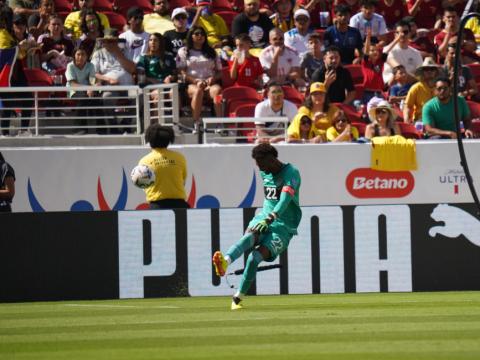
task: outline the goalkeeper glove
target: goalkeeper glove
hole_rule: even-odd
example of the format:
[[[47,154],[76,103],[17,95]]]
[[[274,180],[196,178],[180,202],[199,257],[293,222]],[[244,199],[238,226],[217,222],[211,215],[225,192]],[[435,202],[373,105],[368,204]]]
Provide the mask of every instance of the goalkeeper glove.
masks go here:
[[[252,230],[255,232],[260,233],[264,233],[268,231],[269,226],[276,218],[277,217],[275,213],[270,213],[266,218],[260,221],[254,226]]]

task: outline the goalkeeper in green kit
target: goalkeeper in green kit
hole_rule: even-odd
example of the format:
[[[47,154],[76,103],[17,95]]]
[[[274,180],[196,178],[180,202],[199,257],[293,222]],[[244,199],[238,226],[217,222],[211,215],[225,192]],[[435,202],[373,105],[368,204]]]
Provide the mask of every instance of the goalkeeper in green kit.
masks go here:
[[[299,190],[301,182],[299,171],[293,165],[279,161],[277,150],[269,144],[262,143],[254,147],[252,151],[252,156],[259,168],[263,182],[265,197],[262,211],[251,220],[244,236],[223,255],[220,251],[216,251],[213,256],[213,263],[218,276],[224,276],[228,266],[248,250],[252,250],[248,257],[242,279],[238,290],[233,298],[231,310],[242,309],[242,299],[250,287],[256,276],[257,269],[261,261],[274,261],[288,246],[292,236],[297,234],[297,228],[300,222],[302,214],[299,205]]]

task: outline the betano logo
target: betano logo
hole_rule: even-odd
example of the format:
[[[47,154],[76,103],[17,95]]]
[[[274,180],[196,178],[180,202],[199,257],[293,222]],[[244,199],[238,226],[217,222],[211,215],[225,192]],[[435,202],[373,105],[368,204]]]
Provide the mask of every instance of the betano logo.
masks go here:
[[[374,170],[369,168],[358,168],[349,173],[346,179],[346,188],[351,195],[358,198],[399,198],[407,196],[414,189],[414,177],[409,171],[403,171],[391,172]]]

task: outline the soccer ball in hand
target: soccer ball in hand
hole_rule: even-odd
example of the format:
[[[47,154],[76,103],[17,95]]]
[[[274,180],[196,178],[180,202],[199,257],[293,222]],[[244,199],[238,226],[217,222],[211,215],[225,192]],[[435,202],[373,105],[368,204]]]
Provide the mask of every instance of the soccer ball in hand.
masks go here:
[[[137,165],[132,169],[131,174],[131,179],[134,185],[140,188],[144,189],[152,185],[155,181],[155,174],[151,169],[151,168],[146,165]]]

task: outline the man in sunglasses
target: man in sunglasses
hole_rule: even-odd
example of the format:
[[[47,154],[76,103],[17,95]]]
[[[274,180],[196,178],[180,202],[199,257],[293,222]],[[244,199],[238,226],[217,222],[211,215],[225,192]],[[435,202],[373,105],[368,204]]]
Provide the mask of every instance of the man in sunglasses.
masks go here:
[[[294,14],[294,21],[295,27],[284,34],[285,41],[285,45],[290,47],[296,50],[299,55],[305,54],[308,50],[308,42],[309,36],[313,33],[313,29],[310,28],[310,15],[308,11],[304,9],[297,9]]]
[[[440,77],[435,80],[435,86],[434,90],[435,96],[424,105],[422,112],[422,120],[426,132],[430,138],[437,139],[456,139],[457,137],[454,113],[454,108],[452,90],[452,85],[450,79],[446,77]],[[473,132],[469,129],[471,122],[471,116],[469,108],[464,97],[458,96],[459,116],[465,127],[464,135],[468,138],[473,138]]]
[[[149,34],[143,30],[143,21],[144,15],[143,10],[138,7],[131,7],[127,12],[127,20],[129,25],[129,29],[120,35],[119,38],[125,40],[125,56],[130,60],[137,63],[141,55],[147,54],[146,53],[148,45]]]
[[[391,84],[393,80],[393,76],[392,69],[400,65],[404,66],[410,82],[415,82],[416,80],[414,75],[417,68],[422,65],[423,59],[420,52],[409,45],[409,38],[410,26],[408,22],[404,21],[399,21],[395,27],[395,39],[388,46],[384,48],[384,53],[388,52],[387,62],[384,67],[383,75],[384,83]]]
[[[181,47],[185,46],[185,42],[187,37],[188,29],[187,27],[188,23],[188,14],[186,10],[181,7],[173,9],[171,17],[175,29],[166,31],[164,34],[165,40],[165,50],[175,56],[177,55],[178,51]]]

